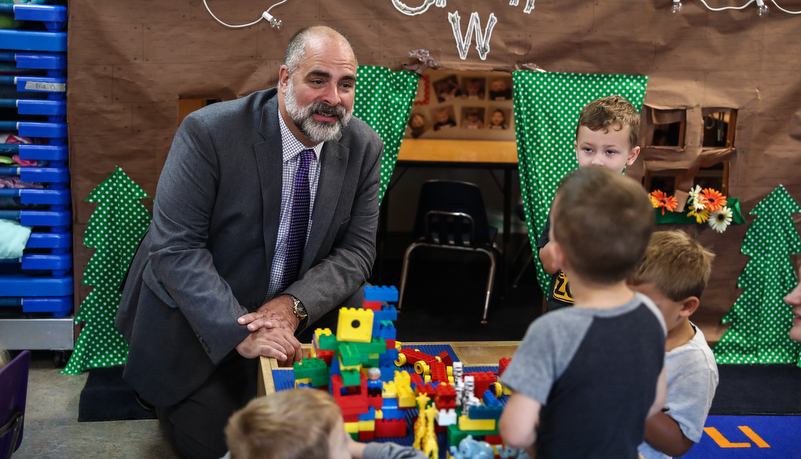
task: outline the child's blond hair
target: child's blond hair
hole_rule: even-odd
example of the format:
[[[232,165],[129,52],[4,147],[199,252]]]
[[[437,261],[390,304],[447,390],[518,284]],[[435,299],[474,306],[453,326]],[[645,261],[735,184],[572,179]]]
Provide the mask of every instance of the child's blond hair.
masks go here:
[[[0,347],[0,368],[2,368],[10,362],[10,354],[4,349]]]
[[[649,283],[653,284],[658,290],[671,300],[677,302],[682,301],[690,297],[700,298],[710,277],[713,259],[715,255],[683,231],[675,230],[654,232],[644,255],[629,278],[628,283],[633,286]]]
[[[341,410],[327,392],[311,389],[295,389],[282,391],[251,400],[246,406],[232,415],[225,429],[226,440],[232,459],[329,459],[329,437],[341,418]]]
[[[582,109],[576,130],[576,136],[583,125],[593,131],[614,129],[619,131],[624,129],[628,130],[630,145],[630,149],[639,145],[640,115],[631,103],[624,98],[618,95],[613,95],[594,100]]]

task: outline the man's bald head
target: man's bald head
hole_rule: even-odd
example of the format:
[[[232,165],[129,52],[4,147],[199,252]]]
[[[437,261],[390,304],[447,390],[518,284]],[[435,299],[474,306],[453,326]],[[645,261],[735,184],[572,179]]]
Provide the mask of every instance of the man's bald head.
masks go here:
[[[305,53],[308,43],[315,39],[326,40],[333,40],[338,41],[349,48],[355,59],[355,54],[347,37],[338,31],[328,26],[310,26],[302,29],[296,32],[291,38],[287,46],[284,63],[291,74],[299,67],[305,57]]]

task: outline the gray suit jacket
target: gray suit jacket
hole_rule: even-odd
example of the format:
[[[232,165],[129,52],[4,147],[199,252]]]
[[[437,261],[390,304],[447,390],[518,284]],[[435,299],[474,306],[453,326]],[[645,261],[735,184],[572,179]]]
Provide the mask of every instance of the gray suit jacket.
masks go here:
[[[130,345],[124,377],[144,399],[157,406],[170,406],[183,399],[207,379],[220,361],[235,352],[235,348],[249,333],[236,319],[259,308],[266,301],[279,224],[283,163],[276,89],[270,89],[233,101],[214,104],[189,115],[178,130],[159,181],[152,222],[130,266],[115,324]],[[338,141],[325,142],[321,155],[321,170],[309,237],[298,280],[285,291],[299,298],[308,309],[309,325],[356,292],[368,279],[375,258],[380,160],[384,146],[379,136],[361,120],[353,117]]]

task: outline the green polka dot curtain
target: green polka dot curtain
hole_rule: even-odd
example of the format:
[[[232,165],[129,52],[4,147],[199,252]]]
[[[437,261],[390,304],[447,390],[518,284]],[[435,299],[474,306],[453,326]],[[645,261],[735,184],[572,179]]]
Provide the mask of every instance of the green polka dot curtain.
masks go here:
[[[115,328],[114,322],[121,298],[120,285],[138,245],[152,218],[139,200],[150,197],[118,167],[115,172],[94,189],[85,201],[100,203],[89,220],[84,237],[84,245],[97,249],[85,269],[82,284],[95,286],[87,298],[83,301],[75,318],[76,323],[85,322],[69,361],[62,373],[77,375],[88,369],[123,364],[127,361],[128,347],[123,337]]]
[[[357,81],[354,108],[354,114],[369,125],[377,132],[384,142],[384,151],[381,160],[381,180],[379,192],[379,202],[381,201],[391,178],[398,155],[404,131],[410,115],[416,93],[419,74],[408,71],[393,72],[389,68],[372,66],[358,66]]]
[[[801,366],[801,344],[790,340],[788,334],[793,321],[792,307],[786,304],[783,299],[798,283],[789,255],[801,253],[801,241],[791,214],[801,212],[801,207],[788,193],[782,185],[775,189],[749,213],[757,216],[746,233],[741,252],[751,258],[738,279],[737,287],[745,289],[732,308],[722,319],[723,324],[732,324],[713,349],[717,362],[727,364],[742,364],[795,363]]]
[[[553,73],[549,72],[515,71],[513,77],[515,126],[517,139],[521,187],[529,236],[533,247],[537,244],[548,214],[557,187],[563,177],[578,167],[574,148],[575,134],[579,115],[583,107],[598,98],[617,94],[627,99],[637,110],[641,110],[648,80],[648,76]],[[545,272],[536,256],[539,285],[545,292],[550,281],[550,274]]]

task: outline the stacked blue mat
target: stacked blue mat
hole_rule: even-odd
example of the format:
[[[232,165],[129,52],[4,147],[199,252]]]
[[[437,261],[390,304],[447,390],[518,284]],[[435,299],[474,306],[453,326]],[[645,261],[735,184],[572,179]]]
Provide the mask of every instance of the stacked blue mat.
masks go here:
[[[67,61],[66,6],[24,4],[0,4],[0,14],[13,14],[15,20],[33,22],[32,26],[17,30],[0,29],[0,61],[5,69],[13,69],[0,77],[0,107],[6,112],[15,110],[20,120],[0,120],[0,131],[32,139],[33,144],[0,144],[0,155],[8,157],[19,155],[19,159],[37,161],[37,166],[0,166],[0,175],[14,177],[21,181],[39,183],[43,188],[0,188],[0,197],[15,204],[0,209],[0,219],[13,220],[33,229],[21,259],[0,260],[0,310],[10,307],[22,308],[22,313],[46,313],[55,317],[66,317],[72,310],[73,281],[71,248],[72,244],[66,114],[66,77]]]

